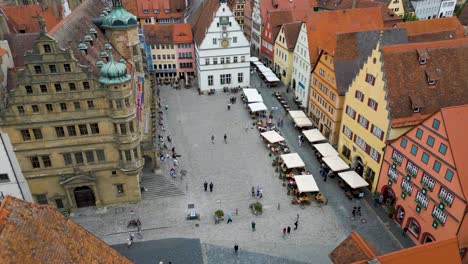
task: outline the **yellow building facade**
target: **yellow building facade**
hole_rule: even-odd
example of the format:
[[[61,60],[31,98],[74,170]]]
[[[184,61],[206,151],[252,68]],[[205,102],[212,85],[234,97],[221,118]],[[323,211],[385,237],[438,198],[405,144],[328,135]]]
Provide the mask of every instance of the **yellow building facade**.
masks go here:
[[[174,44],[167,44],[165,43],[163,44],[162,43],[151,45],[151,51],[152,57],[153,67],[156,73],[156,77],[159,81],[163,81],[166,79],[171,79],[177,77],[177,67],[176,50]]]
[[[293,60],[294,50],[300,30],[302,23],[300,22],[294,22],[292,23],[283,24],[279,33],[275,41],[274,48],[274,72],[279,75],[282,82],[287,86],[291,81]]]
[[[344,100],[341,132],[339,136],[338,150],[341,157],[351,165],[369,184],[369,188],[374,191],[377,185],[385,143],[390,124],[383,78],[380,42],[368,58],[352,83],[347,92]]]
[[[403,0],[393,0],[389,2],[388,9],[392,10],[397,16],[402,17],[404,16],[405,12],[404,6],[403,4]]]
[[[338,143],[338,138],[342,115],[344,96],[339,96],[337,91],[334,67],[333,56],[330,55],[324,52],[320,56],[318,61],[312,73],[312,78],[309,96],[309,116],[311,116],[313,121],[322,134],[327,138],[330,144],[334,145]]]

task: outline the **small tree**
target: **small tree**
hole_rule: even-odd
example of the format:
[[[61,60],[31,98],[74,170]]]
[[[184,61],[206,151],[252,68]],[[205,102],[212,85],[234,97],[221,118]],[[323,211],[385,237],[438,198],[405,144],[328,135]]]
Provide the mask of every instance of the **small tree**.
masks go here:
[[[221,210],[217,210],[216,212],[215,210],[215,215],[219,218],[224,216],[224,212]]]

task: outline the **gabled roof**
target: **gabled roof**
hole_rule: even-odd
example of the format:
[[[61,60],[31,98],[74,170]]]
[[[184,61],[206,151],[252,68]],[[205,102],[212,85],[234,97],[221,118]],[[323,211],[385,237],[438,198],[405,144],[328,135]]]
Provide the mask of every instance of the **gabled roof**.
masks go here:
[[[27,50],[32,50],[35,40],[39,37],[39,33],[27,33],[23,34],[11,34],[5,35],[5,40],[7,40],[11,51],[13,60],[16,67],[20,67],[24,66],[24,55]]]
[[[464,29],[459,20],[455,17],[449,17],[447,18],[433,19],[407,22],[397,23],[397,27],[406,28],[409,42],[426,42],[444,40],[459,38],[464,38]]]
[[[143,30],[145,38],[146,43],[150,45],[165,44],[173,44],[173,24],[147,24],[143,26]]]
[[[373,244],[371,244],[365,240],[356,232],[352,232],[349,236],[334,249],[329,255],[329,257],[334,264],[347,264],[352,263],[358,261],[372,259],[376,257],[380,254]]]
[[[160,18],[161,16],[166,17],[175,17],[179,18],[182,17],[185,10],[185,0],[136,0],[137,11],[136,15],[140,18],[144,18],[155,17]],[[133,3],[128,5],[133,8]],[[158,13],[155,13],[154,10],[158,10]]]
[[[283,24],[283,28],[287,46],[287,48],[290,52],[294,50],[298,37],[302,24],[301,20],[296,22],[288,23],[287,24]]]
[[[372,259],[365,260],[354,262],[354,264],[367,264],[371,263],[390,264],[420,263],[425,263],[429,264],[434,263],[440,263],[461,264],[460,249],[456,238],[452,238],[447,240],[437,241],[432,242],[408,248],[382,255]]]
[[[49,205],[40,205],[28,202],[10,196],[4,198],[0,207],[0,248],[0,260],[4,263],[23,263],[28,262],[45,263],[132,263],[130,260],[123,256],[96,237]]]
[[[272,11],[268,13],[269,17],[267,19],[269,22],[272,29],[272,33],[271,37],[274,43],[278,35],[282,25],[286,23],[288,23],[294,21],[294,16],[292,11],[288,10],[279,10],[281,11],[275,10],[277,11]],[[264,30],[265,31],[261,34],[265,34],[266,31]]]
[[[461,106],[442,108],[441,113],[445,127],[451,152],[456,166],[461,188],[466,200],[468,197],[468,165],[467,161],[468,153],[466,133],[468,130],[468,104],[466,104]],[[468,89],[466,86],[464,90]]]
[[[208,28],[211,24],[213,20],[215,13],[219,8],[220,4],[220,0],[204,0],[200,5],[198,9],[192,14],[190,18],[190,22],[194,38],[196,44],[200,45],[204,38],[206,32]]]
[[[38,20],[33,17],[38,14],[43,17],[47,26],[46,28],[49,29],[53,28],[56,25],[62,20],[62,9],[61,5],[58,5],[57,16],[55,15],[52,7],[43,7],[38,4],[33,5],[11,6],[6,6],[1,8],[1,12],[5,15],[5,19],[11,32],[14,33],[18,33],[22,30],[27,33],[32,33],[40,31]]]
[[[101,51],[104,51],[104,45],[109,42],[102,32],[100,28],[95,25],[91,20],[99,17],[101,12],[105,6],[103,1],[99,0],[88,0],[81,3],[76,9],[56,26],[47,33],[52,37],[57,40],[62,49],[72,49],[74,56],[83,65],[89,66],[96,76],[99,76],[99,70],[96,66],[96,62],[100,59],[100,55]],[[81,43],[85,35],[90,35],[93,39],[93,46],[89,43],[85,42],[82,43],[87,44],[87,55],[78,49],[79,44]],[[112,51],[115,60],[119,61],[122,57],[114,47]],[[96,31],[97,37],[89,33],[91,27]],[[107,49],[106,52],[110,52]]]
[[[320,54],[321,50],[325,50],[328,53],[333,55],[335,53],[336,41],[336,37],[337,33],[382,29],[383,25],[382,9],[379,7],[375,7],[371,8],[360,8],[345,10],[341,10],[322,12],[314,12],[309,15],[306,20],[310,61],[311,64],[315,64]]]
[[[321,0],[317,0],[317,4],[319,8],[329,10],[346,9],[359,8],[376,7],[384,5],[383,3],[371,0]]]
[[[434,113],[444,107],[468,104],[468,75],[466,71],[468,67],[468,38],[443,41],[405,44],[382,47],[383,67],[390,113],[393,127],[397,127],[400,119],[413,118],[413,123],[421,121],[426,116]],[[429,85],[428,80],[436,81],[434,85]],[[416,107],[420,109],[417,114],[412,110]],[[420,59],[424,59],[424,65],[420,65]]]
[[[346,33],[340,33],[336,35],[336,47],[333,60],[337,89],[339,95],[344,95],[347,91],[353,80],[356,76],[363,64],[371,53],[373,49],[375,49],[378,42],[380,47],[397,44],[407,43],[406,30],[404,29],[384,29],[386,30],[365,31]]]
[[[313,7],[317,6],[316,0],[292,0],[294,1],[286,0],[260,0],[261,15],[262,19],[262,23],[264,23],[267,16],[267,12],[269,12],[281,10],[285,11],[286,10],[296,11],[301,10],[305,10],[308,12],[313,12]]]

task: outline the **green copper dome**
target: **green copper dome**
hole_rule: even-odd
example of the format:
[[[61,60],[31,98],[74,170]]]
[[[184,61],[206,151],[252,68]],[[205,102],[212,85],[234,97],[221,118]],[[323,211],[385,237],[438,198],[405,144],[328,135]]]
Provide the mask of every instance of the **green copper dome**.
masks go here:
[[[137,27],[138,25],[136,16],[126,11],[124,7],[121,5],[120,1],[114,1],[114,5],[111,12],[104,17],[102,25],[103,28],[122,28]]]
[[[131,77],[127,72],[127,68],[125,64],[125,63],[115,61],[112,55],[112,53],[110,53],[110,58],[108,62],[104,64],[104,62],[100,68],[100,75],[99,82],[100,82],[107,85],[114,84],[120,84],[128,81],[132,78]]]

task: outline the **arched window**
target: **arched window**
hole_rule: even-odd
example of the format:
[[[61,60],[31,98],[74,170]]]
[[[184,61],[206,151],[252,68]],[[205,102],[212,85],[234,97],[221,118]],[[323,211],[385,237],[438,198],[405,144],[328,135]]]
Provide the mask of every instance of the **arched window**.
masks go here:
[[[419,238],[421,234],[421,227],[418,221],[414,218],[409,218],[408,220],[407,229],[408,227],[408,232],[412,234],[415,238],[419,240]]]
[[[430,234],[426,232],[426,234],[425,232],[422,236],[421,243],[423,244],[433,242],[437,240]]]

